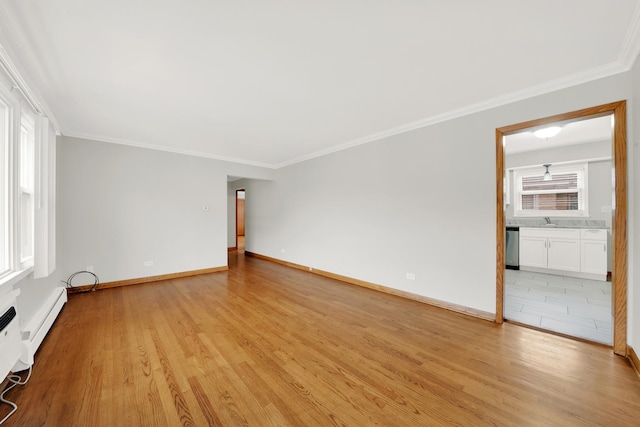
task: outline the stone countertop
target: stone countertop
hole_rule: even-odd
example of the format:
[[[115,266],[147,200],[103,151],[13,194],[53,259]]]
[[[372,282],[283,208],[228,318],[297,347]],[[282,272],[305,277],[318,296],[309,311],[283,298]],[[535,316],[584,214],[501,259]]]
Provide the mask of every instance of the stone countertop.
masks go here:
[[[551,225],[547,225],[545,220],[540,218],[520,218],[516,219],[512,218],[506,220],[506,227],[537,228],[547,228],[552,229],[557,228],[580,229],[609,229],[604,220],[583,220],[557,219],[551,218]]]
[[[603,226],[593,225],[562,225],[558,224],[548,225],[543,224],[527,225],[517,225],[509,224],[508,227],[516,226],[520,228],[537,228],[560,229],[609,229],[609,227],[602,225]]]

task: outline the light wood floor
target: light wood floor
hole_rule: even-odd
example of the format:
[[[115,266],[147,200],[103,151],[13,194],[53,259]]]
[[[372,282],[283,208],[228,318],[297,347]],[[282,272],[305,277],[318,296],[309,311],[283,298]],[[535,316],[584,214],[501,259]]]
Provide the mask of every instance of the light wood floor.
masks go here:
[[[626,361],[604,346],[575,341],[510,324],[498,325],[292,269],[232,252],[229,272],[73,295],[37,354],[32,378],[26,386],[13,389],[8,395],[20,408],[5,426],[271,426],[354,426],[513,425],[522,426],[596,425],[635,426],[640,418],[640,380]],[[1,407],[0,418],[8,411]]]

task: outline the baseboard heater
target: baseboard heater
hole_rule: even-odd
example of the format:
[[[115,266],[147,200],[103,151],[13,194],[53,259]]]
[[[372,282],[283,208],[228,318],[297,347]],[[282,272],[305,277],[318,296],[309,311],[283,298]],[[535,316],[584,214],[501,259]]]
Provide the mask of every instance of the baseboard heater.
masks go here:
[[[19,324],[16,307],[16,298],[20,292],[18,289],[0,296],[0,384],[5,379],[20,356],[20,339]]]
[[[22,328],[21,333],[21,355],[20,360],[13,366],[12,372],[18,372],[27,369],[34,363],[34,355],[62,309],[67,300],[67,293],[65,287],[57,287],[34,316],[31,321]]]

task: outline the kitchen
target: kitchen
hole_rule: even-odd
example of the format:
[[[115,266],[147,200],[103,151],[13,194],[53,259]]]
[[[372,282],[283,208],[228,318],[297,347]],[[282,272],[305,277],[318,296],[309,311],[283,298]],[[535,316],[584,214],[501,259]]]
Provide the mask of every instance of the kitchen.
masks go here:
[[[608,345],[612,345],[612,297],[610,273],[612,269],[612,213],[613,207],[612,170],[612,115],[578,121],[569,121],[506,136],[504,145],[505,159],[504,193],[506,236],[505,256],[507,268],[504,279],[504,316],[506,320]]]

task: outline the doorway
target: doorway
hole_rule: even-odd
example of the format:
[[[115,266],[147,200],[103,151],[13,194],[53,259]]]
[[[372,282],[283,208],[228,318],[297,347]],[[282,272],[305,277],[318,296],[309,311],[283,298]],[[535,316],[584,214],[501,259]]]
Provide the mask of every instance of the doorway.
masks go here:
[[[246,235],[245,224],[245,207],[246,193],[245,189],[237,189],[236,192],[236,247],[239,253],[244,253],[245,247],[245,239]]]
[[[566,123],[612,115],[613,121],[611,160],[615,174],[612,181],[613,190],[611,214],[612,218],[611,229],[613,252],[611,282],[611,304],[613,311],[613,349],[615,353],[623,356],[627,356],[626,335],[627,290],[626,215],[626,199],[626,101],[613,103],[517,124],[496,129],[496,144],[497,244],[497,258],[496,322],[500,323],[504,321],[505,264],[505,231],[506,227],[505,214],[505,137],[531,129],[543,127],[559,122]]]

